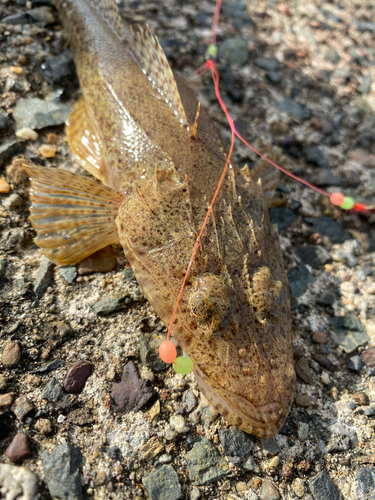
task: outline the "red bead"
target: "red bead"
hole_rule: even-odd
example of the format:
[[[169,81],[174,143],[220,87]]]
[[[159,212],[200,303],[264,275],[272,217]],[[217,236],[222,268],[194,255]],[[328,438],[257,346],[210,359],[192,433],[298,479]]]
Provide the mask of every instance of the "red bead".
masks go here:
[[[166,363],[172,363],[175,359],[177,356],[177,352],[175,344],[171,341],[169,340],[165,340],[167,341],[162,342],[159,347],[159,355],[162,360]]]
[[[330,200],[332,204],[336,206],[340,206],[344,201],[344,197],[345,198],[343,194],[339,192],[335,192],[330,196]]]
[[[360,212],[361,211],[367,210],[366,209],[366,205],[362,203],[356,203],[353,208],[355,210]]]

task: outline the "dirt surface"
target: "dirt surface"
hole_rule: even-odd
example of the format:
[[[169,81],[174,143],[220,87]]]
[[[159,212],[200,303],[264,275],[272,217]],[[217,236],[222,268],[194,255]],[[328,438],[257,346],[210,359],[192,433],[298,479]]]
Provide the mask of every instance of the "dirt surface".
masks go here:
[[[48,1],[0,0],[0,94],[0,406],[0,445],[3,452],[0,465],[0,495],[4,498],[39,498],[192,499],[334,499],[367,500],[375,496],[375,386],[375,243],[374,214],[340,210],[332,206],[326,198],[283,175],[279,188],[280,206],[271,209],[271,219],[278,224],[290,284],[297,375],[296,400],[286,424],[275,440],[263,441],[234,432],[200,395],[192,374],[181,376],[159,362],[154,349],[166,331],[145,299],[119,246],[84,266],[57,268],[44,260],[32,240],[35,235],[28,218],[29,182],[21,167],[22,161],[80,172],[65,141],[63,123],[80,94],[72,60],[56,11]],[[371,1],[245,2],[224,2],[218,33],[220,86],[222,95],[240,133],[265,153],[277,145],[282,166],[332,192],[339,191],[361,203],[375,203],[375,5]],[[198,78],[193,71],[201,65],[210,39],[214,2],[121,2],[119,11],[127,22],[147,23],[158,37],[172,65],[187,81],[216,123],[228,145],[230,130],[214,94],[210,74]],[[240,165],[254,165],[255,155],[237,142],[233,159]],[[111,272],[91,272],[112,264],[115,253],[117,265]],[[19,463],[36,475],[29,477]]]

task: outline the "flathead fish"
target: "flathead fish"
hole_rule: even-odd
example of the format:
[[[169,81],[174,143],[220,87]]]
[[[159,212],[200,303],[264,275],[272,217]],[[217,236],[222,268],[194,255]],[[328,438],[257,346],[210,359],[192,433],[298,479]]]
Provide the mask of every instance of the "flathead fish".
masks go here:
[[[31,178],[31,221],[38,235],[35,241],[45,255],[58,264],[74,264],[109,244],[120,242],[144,294],[165,324],[169,323],[176,300],[195,242],[226,161],[226,156],[217,132],[203,109],[197,118],[198,103],[191,91],[171,70],[161,46],[146,26],[127,27],[120,18],[114,0],[57,0],[57,6],[73,52],[82,94],[67,124],[67,139],[79,162],[95,179],[52,168],[27,167]],[[245,431],[263,437],[274,436],[285,422],[293,400],[295,380],[288,286],[277,231],[270,223],[265,194],[275,186],[271,176],[263,187],[259,177],[264,177],[261,164],[252,171],[232,165],[216,200],[181,298],[171,333],[194,363],[194,372],[200,389],[227,421]]]

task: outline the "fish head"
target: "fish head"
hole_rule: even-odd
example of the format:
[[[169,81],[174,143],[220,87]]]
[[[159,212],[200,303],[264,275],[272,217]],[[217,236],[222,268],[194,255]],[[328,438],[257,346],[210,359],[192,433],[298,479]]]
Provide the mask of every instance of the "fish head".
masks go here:
[[[247,432],[263,437],[270,437],[275,435],[285,422],[293,400],[295,381],[289,312],[289,301],[286,280],[276,280],[266,265],[254,269],[252,273],[229,278],[227,268],[221,274],[205,273],[191,278],[185,298],[190,318],[185,320],[193,335],[187,336],[189,346],[185,348],[194,361],[194,371],[199,387],[209,401],[229,422]]]

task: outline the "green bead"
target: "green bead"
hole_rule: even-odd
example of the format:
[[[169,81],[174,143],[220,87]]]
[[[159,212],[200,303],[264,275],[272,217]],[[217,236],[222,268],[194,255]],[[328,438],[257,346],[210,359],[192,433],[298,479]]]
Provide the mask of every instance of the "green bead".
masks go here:
[[[174,370],[178,373],[181,374],[187,374],[191,372],[193,368],[193,361],[188,357],[180,356],[175,359],[172,365]]]
[[[349,210],[353,208],[355,204],[355,200],[351,197],[346,196],[344,197],[344,201],[340,206],[341,208],[345,210]]]
[[[214,59],[216,59],[218,51],[218,47],[216,45],[210,44],[207,49],[206,52],[206,58],[211,57]]]

